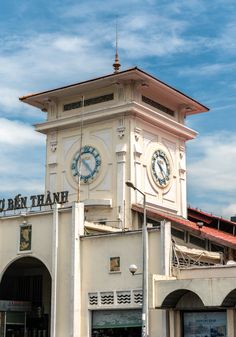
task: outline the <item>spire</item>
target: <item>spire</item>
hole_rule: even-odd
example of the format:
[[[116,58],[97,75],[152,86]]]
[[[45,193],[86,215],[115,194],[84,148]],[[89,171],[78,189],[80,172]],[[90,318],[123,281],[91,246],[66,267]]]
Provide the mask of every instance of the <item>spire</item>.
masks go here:
[[[118,51],[118,36],[117,23],[117,19],[116,22],[116,48],[115,61],[113,65],[114,71],[114,73],[118,73],[119,71],[120,66],[121,66],[119,62]]]

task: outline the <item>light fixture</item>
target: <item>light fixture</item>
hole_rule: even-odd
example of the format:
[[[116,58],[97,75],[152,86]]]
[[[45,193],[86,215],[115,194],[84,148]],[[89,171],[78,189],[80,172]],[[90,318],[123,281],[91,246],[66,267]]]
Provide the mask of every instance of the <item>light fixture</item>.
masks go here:
[[[201,229],[204,225],[204,223],[202,222],[198,222],[196,223],[199,229]]]
[[[136,272],[138,268],[135,264],[132,264],[129,266],[129,270],[132,275],[134,275]]]
[[[133,183],[129,180],[127,182],[126,180],[126,185],[129,187],[134,189],[135,191],[136,189],[136,188]]]

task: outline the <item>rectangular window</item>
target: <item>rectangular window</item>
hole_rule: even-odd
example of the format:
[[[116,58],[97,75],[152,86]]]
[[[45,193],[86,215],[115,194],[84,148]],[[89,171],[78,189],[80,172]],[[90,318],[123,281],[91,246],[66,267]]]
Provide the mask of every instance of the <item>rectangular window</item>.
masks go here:
[[[171,116],[174,116],[174,111],[164,106],[156,101],[153,100],[145,96],[142,96],[142,101],[147,104],[153,107],[158,109],[163,112],[166,113]]]
[[[222,252],[223,254],[224,250],[224,247],[213,243],[210,243],[210,250],[213,252]]]
[[[204,240],[192,235],[190,235],[189,238],[189,242],[199,247],[204,248],[205,248],[206,245],[205,240]]]
[[[172,227],[171,230],[171,234],[175,237],[180,239],[184,241],[185,239],[185,232],[181,230],[179,230],[177,229]]]
[[[220,312],[214,311],[216,312],[183,312],[183,337],[193,337],[197,336],[202,337],[226,337],[227,329],[227,319],[225,311],[218,311]]]
[[[84,101],[84,105],[85,107],[88,106],[105,102],[109,101],[114,99],[114,94],[112,93],[110,94],[108,94],[92,98],[86,99]],[[82,98],[81,100],[67,104],[64,105],[64,111],[67,111],[80,108],[82,107],[83,103]]]

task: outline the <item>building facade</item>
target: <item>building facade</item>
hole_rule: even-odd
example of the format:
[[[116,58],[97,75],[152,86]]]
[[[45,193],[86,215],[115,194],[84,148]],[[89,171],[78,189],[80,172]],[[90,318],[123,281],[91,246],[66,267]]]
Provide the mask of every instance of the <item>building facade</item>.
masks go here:
[[[46,163],[45,194],[28,197],[18,195],[9,200],[0,199],[0,248],[0,336],[57,337],[72,336],[76,337],[141,336],[143,294],[142,273],[142,248],[143,200],[141,194],[127,187],[126,182],[130,181],[146,195],[148,238],[148,336],[190,337],[194,336],[213,337],[235,336],[235,293],[234,284],[236,269],[234,263],[236,240],[235,233],[219,228],[211,227],[205,217],[200,223],[197,216],[187,219],[185,143],[196,136],[196,132],[185,125],[186,116],[209,111],[206,107],[193,99],[137,68],[128,70],[49,91],[23,96],[20,100],[46,112],[46,121],[36,126],[36,130],[46,135]],[[130,273],[129,265],[137,265],[137,273]],[[228,226],[233,228],[235,223],[229,222]]]

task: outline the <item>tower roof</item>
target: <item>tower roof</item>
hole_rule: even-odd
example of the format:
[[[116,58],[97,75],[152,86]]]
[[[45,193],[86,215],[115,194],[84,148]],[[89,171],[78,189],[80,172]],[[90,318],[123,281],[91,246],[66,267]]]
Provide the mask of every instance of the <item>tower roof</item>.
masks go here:
[[[89,90],[93,90],[115,84],[121,84],[128,81],[138,81],[143,88],[144,89],[148,90],[149,93],[162,95],[168,100],[171,107],[176,110],[183,109],[186,115],[190,115],[208,111],[209,109],[194,99],[144,71],[136,67],[134,68],[103,76],[65,86],[49,90],[20,97],[19,99],[24,102],[40,109],[44,108],[45,103],[51,99],[68,97],[72,95],[80,95]]]

